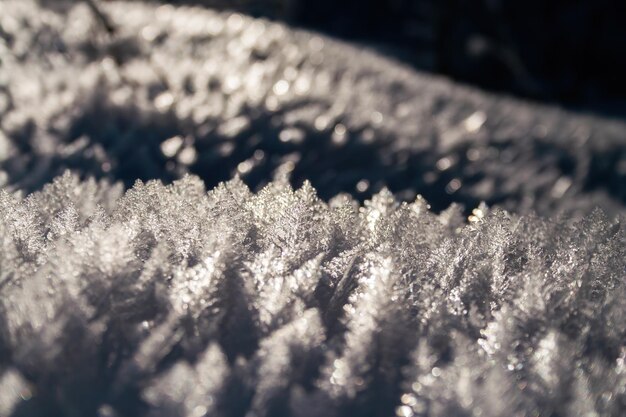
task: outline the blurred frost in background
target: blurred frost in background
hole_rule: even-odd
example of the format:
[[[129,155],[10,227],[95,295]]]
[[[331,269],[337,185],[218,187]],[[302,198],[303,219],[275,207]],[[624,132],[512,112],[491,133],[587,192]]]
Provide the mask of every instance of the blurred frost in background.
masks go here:
[[[168,3],[180,5],[200,5],[211,8],[237,10],[251,15],[284,21],[292,25],[318,30],[352,41],[376,47],[380,51],[397,57],[421,69],[439,73],[492,90],[512,92],[516,94],[622,116],[626,110],[626,81],[622,75],[626,72],[626,59],[622,52],[626,47],[626,29],[622,23],[626,17],[626,5],[619,0],[583,1],[572,2],[553,0],[509,1],[495,0],[466,1],[462,0],[320,0],[313,2],[298,0],[169,0]],[[47,4],[61,4],[65,0],[41,0]]]
[[[366,50],[265,20],[255,20],[238,13],[145,4],[98,3],[104,22],[87,2],[54,3],[52,10],[35,10],[32,2],[8,2],[3,18],[2,135],[5,151],[0,167],[7,186],[34,191],[68,167],[84,174],[124,181],[128,187],[137,179],[159,178],[169,182],[189,171],[200,176],[211,186],[237,173],[254,188],[286,174],[297,185],[308,178],[325,199],[344,191],[362,198],[386,186],[408,199],[422,193],[438,211],[455,202],[466,204],[467,211],[482,201],[522,212],[534,210],[547,214],[563,211],[581,214],[598,205],[615,214],[626,199],[625,123],[491,95],[416,71]]]

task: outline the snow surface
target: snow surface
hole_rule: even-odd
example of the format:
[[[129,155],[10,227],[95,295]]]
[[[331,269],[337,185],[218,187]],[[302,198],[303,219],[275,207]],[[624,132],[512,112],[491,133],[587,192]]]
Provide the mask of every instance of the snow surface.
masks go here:
[[[211,187],[238,172],[253,189],[288,171],[295,186],[308,179],[325,199],[346,191],[363,200],[385,186],[409,200],[422,193],[438,212],[456,201],[470,209],[483,201],[518,212],[534,210],[547,216],[564,210],[579,216],[599,205],[609,213],[620,212],[626,199],[626,124],[488,94],[415,71],[366,50],[272,22],[196,8],[107,2],[101,6],[117,29],[114,37],[107,34],[82,2],[61,13],[37,7],[31,0],[4,0],[0,17],[0,118],[1,178],[14,189],[36,190],[69,167],[85,175],[124,181],[130,187],[137,178],[171,181],[188,172],[198,175]]]
[[[626,264],[624,123],[489,95],[414,71],[367,51],[275,23],[200,9],[115,3],[102,6],[117,28],[114,35],[106,34],[83,4],[59,12],[40,8],[29,0],[3,0],[0,4],[0,284],[0,416],[200,417],[205,416],[622,416],[626,405]],[[479,205],[480,199],[509,209]]]
[[[385,189],[362,205],[345,194],[324,203],[308,183],[294,191],[286,181],[271,183],[255,194],[237,178],[206,192],[201,179],[188,176],[166,187],[160,181],[138,182],[129,190],[94,180],[83,182],[68,173],[26,198],[0,191],[0,388],[0,410],[14,410],[14,416],[56,415],[157,416],[414,416],[621,416],[626,404],[626,281],[626,235],[623,223],[608,219],[598,210],[579,222],[518,215],[478,206],[467,221],[456,205],[436,216],[424,200],[401,204]]]

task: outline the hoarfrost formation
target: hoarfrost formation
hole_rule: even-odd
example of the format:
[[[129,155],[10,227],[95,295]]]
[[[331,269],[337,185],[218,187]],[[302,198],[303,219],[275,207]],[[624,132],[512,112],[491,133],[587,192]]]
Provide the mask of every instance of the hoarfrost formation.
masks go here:
[[[490,95],[413,71],[387,59],[325,37],[248,17],[199,9],[110,2],[102,7],[116,27],[112,35],[103,30],[85,5],[74,5],[62,11],[42,9],[30,0],[0,2],[0,308],[0,416],[390,416],[620,416],[626,408],[626,258],[624,220],[626,161],[623,123]]]
[[[202,180],[188,176],[166,187],[157,181],[139,182],[127,192],[106,182],[86,181],[67,174],[26,198],[2,191],[0,195],[0,291],[1,405],[8,415],[93,415],[98,409],[101,415],[218,416],[302,416],[381,415],[418,416],[587,415],[620,416],[626,404],[626,281],[626,237],[623,224],[596,211],[578,222],[517,215],[481,205],[466,221],[457,205],[436,216],[422,198],[410,203],[400,203],[385,189],[363,205],[342,194],[325,203],[308,183],[294,191],[286,181],[270,183],[255,195],[237,177],[206,193]]]

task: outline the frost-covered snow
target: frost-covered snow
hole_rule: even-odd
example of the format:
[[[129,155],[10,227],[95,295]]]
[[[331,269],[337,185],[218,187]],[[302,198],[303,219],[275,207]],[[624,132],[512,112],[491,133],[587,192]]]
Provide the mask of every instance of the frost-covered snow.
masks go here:
[[[166,187],[157,181],[139,182],[127,192],[106,182],[86,181],[67,174],[27,197],[0,191],[0,411],[3,415],[52,416],[206,416],[505,416],[621,416],[626,405],[626,253],[624,221],[610,220],[597,210],[579,222],[517,215],[480,205],[467,220],[456,205],[436,216],[423,199],[401,204],[385,189],[361,205],[345,194],[324,203],[308,183],[294,191],[285,181],[274,182],[253,194],[238,177],[206,193],[202,180],[188,176]]]
[[[107,2],[102,7],[116,27],[113,35],[104,32],[84,3],[61,9],[42,9],[30,0],[0,0],[0,416],[200,417],[205,416],[477,416],[622,416],[626,405],[626,235],[625,228],[626,124],[487,94],[414,71],[368,51],[276,23],[202,9]]]
[[[4,181],[13,188],[35,190],[68,168],[132,185],[136,178],[172,180],[190,172],[198,175],[211,187],[238,172],[253,188],[268,182],[273,176],[289,171],[296,186],[308,179],[325,199],[345,191],[364,199],[386,185],[407,200],[422,193],[438,212],[453,202],[465,203],[468,209],[484,201],[524,213],[534,210],[547,215],[563,210],[576,214],[588,213],[598,204],[611,213],[618,213],[626,200],[626,124],[488,94],[415,71],[370,52],[325,37],[263,20],[197,8],[101,2],[103,10],[115,25],[117,34],[109,37],[83,2],[61,13],[39,8],[30,0],[3,0],[0,16],[0,167]]]

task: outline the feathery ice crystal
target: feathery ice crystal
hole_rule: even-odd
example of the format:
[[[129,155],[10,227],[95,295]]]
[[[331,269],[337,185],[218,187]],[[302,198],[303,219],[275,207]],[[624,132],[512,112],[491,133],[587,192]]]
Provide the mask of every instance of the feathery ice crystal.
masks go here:
[[[623,219],[611,220],[598,211],[578,222],[517,215],[480,206],[467,222],[456,205],[436,216],[422,199],[403,204],[385,189],[361,206],[349,196],[340,195],[325,203],[308,183],[294,191],[287,182],[272,182],[255,195],[237,177],[206,193],[203,181],[190,175],[166,187],[157,181],[139,182],[125,193],[119,186],[66,174],[28,197],[0,190],[0,415],[129,416],[399,416],[620,416],[626,406],[626,255]]]

